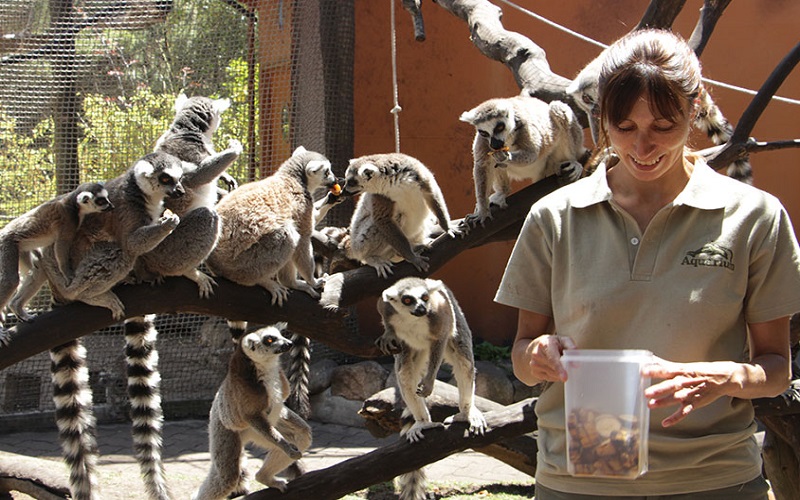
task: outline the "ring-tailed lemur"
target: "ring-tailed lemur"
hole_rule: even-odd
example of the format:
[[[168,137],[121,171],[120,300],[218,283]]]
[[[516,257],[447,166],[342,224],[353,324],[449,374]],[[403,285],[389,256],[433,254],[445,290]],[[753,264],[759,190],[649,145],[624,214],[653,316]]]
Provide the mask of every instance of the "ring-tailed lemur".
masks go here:
[[[459,393],[459,413],[446,419],[445,425],[459,420],[469,422],[469,432],[483,434],[486,427],[484,416],[475,405],[475,367],[472,344],[472,334],[465,317],[451,290],[442,281],[410,277],[399,280],[383,291],[377,305],[385,331],[375,342],[384,353],[395,355],[395,370],[400,394],[406,405],[403,416],[413,415],[413,425],[404,427],[402,433],[409,442],[416,442],[424,438],[422,430],[441,425],[433,422],[424,399],[432,393],[436,376],[443,361],[452,365]],[[425,474],[421,469],[400,476],[401,498],[410,500],[425,498]]]
[[[73,276],[61,276],[51,246],[43,251],[38,267],[49,281],[54,300],[61,303],[76,300],[109,308],[118,320],[124,313],[124,306],[111,290],[114,285],[124,280],[131,271],[136,257],[154,248],[178,225],[179,219],[175,214],[162,215],[164,198],[182,195],[184,191],[180,181],[183,170],[180,160],[165,153],[151,153],[141,158],[124,174],[105,183],[109,198],[115,209],[109,212],[86,215],[70,249],[71,266],[74,270]],[[91,500],[96,498],[96,481],[94,467],[97,451],[94,439],[91,393],[85,371],[85,351],[77,340],[51,350],[56,416],[64,457],[70,469],[70,487],[74,499]]]
[[[247,494],[247,472],[244,466],[243,445],[252,443],[267,450],[266,458],[255,477],[261,484],[286,491],[287,480],[275,476],[296,462],[311,443],[311,427],[283,403],[290,387],[281,367],[280,354],[288,350],[292,343],[281,334],[287,323],[279,323],[244,335],[237,342],[229,363],[228,372],[215,396],[209,416],[209,449],[211,456],[211,466],[208,476],[192,499],[197,500],[219,500],[227,498],[234,490],[237,495]]]
[[[216,247],[207,260],[207,265],[214,274],[243,285],[263,287],[271,294],[273,305],[282,306],[292,288],[300,290],[315,298],[320,298],[317,290],[324,280],[316,277],[311,238],[315,222],[316,211],[312,195],[320,188],[329,189],[337,183],[328,159],[319,153],[308,151],[301,146],[271,175],[263,179],[242,185],[221,200],[216,208],[222,219],[221,235]],[[293,393],[291,404],[297,412],[306,417],[310,412],[307,391],[307,365],[310,358],[309,340],[292,333],[294,345],[291,358],[293,365],[291,373]],[[246,324],[241,322],[229,322],[232,337],[240,336]]]
[[[534,183],[549,175],[557,174],[564,182],[571,182],[578,179],[582,172],[581,160],[585,153],[582,129],[571,108],[563,102],[557,100],[547,103],[537,98],[526,96],[516,96],[508,98],[492,98],[461,115],[459,120],[472,124],[476,129],[473,144],[473,172],[476,200],[475,212],[464,218],[464,228],[468,229],[491,218],[490,204],[505,209],[507,196],[511,193],[510,181],[527,179]]]
[[[316,290],[323,282],[314,276],[314,263],[311,242],[315,213],[312,195],[318,188],[327,188],[337,183],[329,162],[323,155],[300,147],[271,176],[241,186],[223,198],[216,208],[223,220],[220,240],[206,263],[214,274],[246,286],[258,285],[266,289],[272,297],[272,304],[282,306],[291,289],[301,290],[315,298],[320,297]],[[298,272],[303,280],[297,279]]]
[[[581,70],[566,89],[567,94],[572,96],[576,104],[586,113],[594,143],[598,144],[599,125],[597,121],[599,113],[598,90],[598,81],[604,58],[607,52],[604,50]],[[730,124],[712,98],[706,88],[702,87],[698,100],[698,111],[695,117],[695,124],[710,138],[713,143],[718,145],[726,143],[733,135],[734,127]],[[731,177],[752,185],[752,168],[749,162],[749,155],[736,160],[728,167],[727,174]]]
[[[452,225],[444,198],[432,172],[416,158],[400,153],[366,155],[351,160],[345,174],[344,193],[348,195],[360,194],[350,225],[350,257],[375,268],[378,275],[384,278],[391,274],[393,263],[404,259],[412,264],[420,271],[426,271],[429,267],[426,257],[422,253],[432,242],[436,234],[448,233],[452,238],[458,234],[458,229]]]
[[[211,140],[221,121],[221,114],[231,105],[228,99],[212,99],[197,96],[188,98],[182,93],[175,102],[175,116],[170,126],[157,141],[154,151],[168,153],[182,160],[184,169],[182,181],[186,194],[180,198],[165,200],[165,207],[180,217],[179,226],[154,249],[136,259],[133,273],[135,281],[161,283],[166,276],[184,276],[197,283],[201,298],[212,294],[215,280],[198,269],[217,243],[221,221],[214,207],[218,199],[217,181],[221,176],[226,175],[229,187],[235,187],[235,180],[224,172],[242,152],[242,144],[232,139],[227,150],[216,153]],[[163,413],[161,408],[160,381],[157,364],[158,356],[156,341],[158,333],[154,323],[155,314],[125,319],[125,328],[128,389],[134,448],[150,499],[167,500],[169,496],[161,458]]]
[[[58,269],[65,275],[72,275],[72,270],[69,261],[69,249],[84,218],[89,213],[104,212],[113,208],[113,204],[108,200],[108,193],[103,185],[98,183],[84,183],[71,192],[45,202],[12,220],[0,232],[0,292],[0,328],[4,319],[4,309],[8,303],[13,313],[22,321],[27,321],[32,318],[24,309],[24,304],[9,301],[20,284],[19,276],[32,271],[34,252],[38,249],[52,245]],[[0,332],[0,347],[4,346],[2,332]]]

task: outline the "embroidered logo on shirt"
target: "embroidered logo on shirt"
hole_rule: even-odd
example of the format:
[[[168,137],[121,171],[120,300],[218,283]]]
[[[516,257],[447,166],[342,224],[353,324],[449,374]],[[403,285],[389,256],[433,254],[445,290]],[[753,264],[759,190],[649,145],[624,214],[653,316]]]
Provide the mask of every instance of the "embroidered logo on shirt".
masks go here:
[[[732,250],[724,246],[712,242],[704,245],[697,250],[687,252],[681,263],[683,265],[711,267],[722,267],[730,270],[734,270],[735,266],[733,262],[733,254]]]

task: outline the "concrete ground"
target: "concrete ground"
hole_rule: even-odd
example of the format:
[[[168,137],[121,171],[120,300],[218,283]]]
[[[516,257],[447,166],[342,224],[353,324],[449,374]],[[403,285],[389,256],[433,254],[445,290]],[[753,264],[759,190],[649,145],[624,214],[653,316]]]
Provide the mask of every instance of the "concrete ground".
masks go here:
[[[207,420],[181,420],[164,423],[164,460],[170,487],[175,499],[188,499],[203,480],[209,468],[209,459],[207,437]],[[141,482],[138,466],[133,458],[129,423],[99,425],[98,439],[101,455],[98,469],[101,492],[103,500],[128,500],[141,497]],[[393,436],[383,439],[376,438],[363,428],[316,422],[312,420],[313,442],[303,459],[308,471],[322,469],[390,443],[399,437]],[[533,478],[499,461],[480,453],[469,450],[448,457],[425,468],[431,483],[453,483],[488,484],[497,483],[532,484]],[[0,451],[4,451],[51,460],[67,474],[66,468],[61,461],[56,429],[47,431],[0,434]],[[247,463],[254,473],[261,461],[253,459]],[[31,497],[15,493],[14,499],[27,499]]]

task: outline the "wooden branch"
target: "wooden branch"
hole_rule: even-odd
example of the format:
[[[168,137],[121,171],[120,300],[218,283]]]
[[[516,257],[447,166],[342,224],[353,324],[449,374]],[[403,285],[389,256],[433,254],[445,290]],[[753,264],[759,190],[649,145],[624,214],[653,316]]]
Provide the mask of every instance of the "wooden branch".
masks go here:
[[[0,499],[5,492],[16,491],[40,500],[51,500],[71,498],[66,478],[59,468],[54,469],[52,461],[0,451]]]
[[[646,28],[669,29],[684,6],[686,0],[652,0],[639,23],[633,31]]]
[[[439,5],[452,14],[466,22],[469,27],[473,44],[487,57],[505,64],[510,70],[522,92],[549,102],[555,99],[567,100],[565,89],[571,80],[553,73],[546,58],[545,51],[524,35],[506,30],[501,23],[502,10],[487,0],[433,0]]]
[[[285,493],[272,489],[261,490],[246,496],[245,500],[265,500],[269,499],[292,500],[306,500],[310,498],[317,500],[337,499],[345,495],[392,479],[398,475],[418,469],[452,454],[471,448],[482,448],[498,441],[531,432],[536,429],[536,418],[534,412],[535,400],[529,399],[485,415],[489,429],[482,435],[470,435],[467,430],[466,423],[456,423],[446,427],[424,430],[424,438],[421,442],[411,443],[401,439],[373,451],[321,470],[309,472],[290,482]]]
[[[389,387],[373,395],[365,401],[359,413],[365,420],[366,426],[375,437],[384,437],[399,433],[402,426],[401,414],[405,405],[395,387]],[[536,439],[528,433],[523,435],[507,438],[474,450],[495,458],[533,477],[536,471],[536,454],[538,450]],[[455,386],[436,380],[433,392],[426,400],[433,421],[440,422],[459,411],[458,400],[458,390]],[[489,412],[501,410],[504,406],[488,399],[476,395],[475,400],[476,407],[485,414]]]
[[[556,176],[551,176],[516,192],[507,199],[508,205],[505,209],[493,209],[494,218],[488,221],[485,226],[473,228],[464,238],[451,238],[446,235],[439,237],[425,254],[429,259],[430,268],[425,273],[418,271],[412,264],[405,262],[396,264],[393,268],[393,274],[385,279],[379,277],[372,267],[361,267],[357,269],[334,274],[329,277],[322,295],[321,304],[327,308],[335,309],[351,305],[371,296],[377,297],[383,290],[399,279],[408,276],[427,276],[431,274],[464,250],[483,244],[494,235],[523,220],[536,200],[556,189],[559,185]]]
[[[731,138],[716,154],[709,158],[708,164],[717,169],[726,167],[734,161],[747,155],[747,143],[751,140],[750,135],[757,121],[783,82],[793,70],[800,60],[800,43],[798,43],[780,62],[761,87],[747,108],[738,122]]]
[[[702,8],[700,16],[691,36],[687,42],[699,58],[708,42],[717,22],[730,2],[732,0],[705,0]]]
[[[264,324],[286,320],[295,332],[326,344],[334,349],[357,356],[370,358],[383,355],[373,344],[374,339],[354,333],[345,324],[346,312],[336,313],[323,309],[316,300],[303,292],[293,291],[283,307],[272,306],[270,295],[262,287],[245,287],[217,277],[218,284],[212,297],[206,300],[199,297],[196,284],[185,278],[167,278],[162,286],[124,285],[115,287],[114,291],[123,302],[129,317],[153,313],[171,313],[180,312],[219,316],[234,320],[243,320]],[[29,323],[21,323],[10,330],[11,340],[8,346],[0,348],[0,369],[76,338],[89,334],[116,323],[107,309],[89,306],[82,303],[72,303],[41,314]]]

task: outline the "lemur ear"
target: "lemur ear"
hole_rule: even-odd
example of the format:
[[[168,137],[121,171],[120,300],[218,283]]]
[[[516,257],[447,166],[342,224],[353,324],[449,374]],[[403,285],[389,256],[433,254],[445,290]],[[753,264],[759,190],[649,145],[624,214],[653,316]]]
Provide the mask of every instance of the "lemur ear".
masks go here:
[[[145,160],[138,160],[134,165],[134,171],[135,175],[140,176],[145,176],[147,177],[153,174],[154,170],[154,166],[149,162]]]
[[[428,279],[425,280],[427,286],[431,292],[435,292],[440,290],[444,287],[444,283],[440,280]]]
[[[398,292],[396,288],[397,287],[391,286],[383,291],[382,294],[382,298],[384,302],[391,302],[397,296]]]
[[[459,118],[460,121],[472,124],[474,124],[475,117],[476,113],[474,108],[473,110],[466,111],[461,114]]]
[[[215,110],[219,113],[221,113],[229,109],[231,103],[229,98],[225,98],[221,99],[217,99],[212,101],[212,105]]]
[[[298,146],[294,151],[292,154],[292,157],[294,157],[304,153],[308,150],[302,146]]]
[[[188,99],[188,98],[185,93],[182,93],[177,96],[174,106],[175,113],[181,110]]]
[[[367,163],[360,168],[359,173],[360,175],[369,180],[376,174],[380,171],[374,164]]]
[[[77,196],[77,202],[80,204],[85,204],[89,202],[93,197],[92,193],[85,191],[81,191]]]
[[[274,327],[275,328],[281,332],[284,332],[288,327],[288,323],[286,322],[278,322],[273,325]]]

